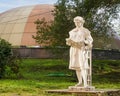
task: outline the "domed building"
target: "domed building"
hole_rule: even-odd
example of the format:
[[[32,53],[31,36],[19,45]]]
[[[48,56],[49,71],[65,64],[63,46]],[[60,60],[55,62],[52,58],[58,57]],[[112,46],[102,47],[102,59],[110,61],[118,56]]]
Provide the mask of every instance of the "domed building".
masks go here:
[[[0,38],[4,39],[11,43],[14,46],[36,46],[38,45],[32,37],[32,35],[35,35],[36,33],[36,25],[34,23],[37,19],[41,19],[44,18],[48,21],[53,20],[54,18],[52,14],[52,9],[53,11],[54,7],[53,5],[43,4],[41,4],[39,5],[25,6],[12,9],[2,13],[0,13]]]
[[[54,20],[54,15],[53,17],[52,13],[53,15],[52,10],[54,10],[54,6],[52,5],[44,4],[41,4],[37,5],[25,6],[12,9],[2,13],[0,13],[0,38],[4,39],[11,43],[13,47],[14,46],[38,46],[40,45],[35,42],[35,39],[32,38],[32,35],[36,35],[37,30],[36,29],[36,25],[34,23],[37,19],[41,19],[44,18],[48,21]],[[120,39],[114,38],[113,41],[112,48],[115,49],[115,48],[120,49]]]

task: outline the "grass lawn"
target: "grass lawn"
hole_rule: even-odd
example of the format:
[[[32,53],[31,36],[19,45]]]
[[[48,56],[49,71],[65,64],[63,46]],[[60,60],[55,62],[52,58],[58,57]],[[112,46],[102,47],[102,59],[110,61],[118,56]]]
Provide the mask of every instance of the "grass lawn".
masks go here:
[[[67,95],[49,94],[45,93],[45,90],[54,89],[65,89],[69,87],[67,86],[75,85],[77,82],[76,76],[74,71],[68,69],[68,61],[65,61],[57,59],[24,59],[22,62],[20,70],[20,75],[18,79],[12,78],[11,80],[10,78],[6,79],[1,79],[0,82],[0,96],[69,96],[71,95]],[[119,89],[120,87],[120,60],[94,60],[93,63],[93,86],[94,86],[98,89]],[[72,94],[71,96],[73,96]]]

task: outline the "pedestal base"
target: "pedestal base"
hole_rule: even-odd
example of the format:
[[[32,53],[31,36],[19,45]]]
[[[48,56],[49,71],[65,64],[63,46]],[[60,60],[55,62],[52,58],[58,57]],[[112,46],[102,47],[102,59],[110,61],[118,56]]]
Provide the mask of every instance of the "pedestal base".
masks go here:
[[[94,91],[95,89],[95,87],[93,86],[81,87],[82,86],[77,87],[79,86],[69,86],[68,89],[70,91]]]
[[[46,90],[45,92],[46,92],[47,95],[46,96],[49,96],[49,95],[51,96],[50,93],[52,94],[57,94],[53,96],[58,96],[59,93],[60,95],[62,94],[63,95],[63,94],[69,94],[69,95],[67,95],[67,96],[120,96],[120,89],[99,89],[99,90],[95,89],[94,91],[70,91],[69,89],[58,89],[58,90],[56,89],[56,90]],[[66,95],[65,96],[66,96]]]

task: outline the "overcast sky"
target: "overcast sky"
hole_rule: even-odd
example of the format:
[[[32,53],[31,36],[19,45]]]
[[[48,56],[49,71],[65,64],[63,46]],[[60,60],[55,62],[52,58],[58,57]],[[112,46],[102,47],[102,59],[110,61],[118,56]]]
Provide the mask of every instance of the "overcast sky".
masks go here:
[[[57,0],[0,0],[0,13],[10,9],[22,6],[28,5],[41,4],[53,4],[57,2]]]

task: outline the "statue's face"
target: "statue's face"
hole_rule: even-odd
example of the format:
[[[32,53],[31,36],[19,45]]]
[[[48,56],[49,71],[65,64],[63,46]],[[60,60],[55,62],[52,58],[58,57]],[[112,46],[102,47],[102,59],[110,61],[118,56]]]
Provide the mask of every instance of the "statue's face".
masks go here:
[[[80,27],[84,25],[83,24],[81,21],[77,20],[74,21],[76,27]]]

